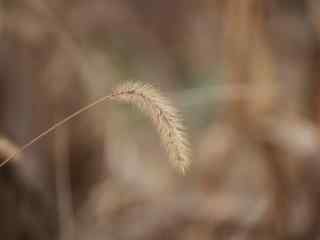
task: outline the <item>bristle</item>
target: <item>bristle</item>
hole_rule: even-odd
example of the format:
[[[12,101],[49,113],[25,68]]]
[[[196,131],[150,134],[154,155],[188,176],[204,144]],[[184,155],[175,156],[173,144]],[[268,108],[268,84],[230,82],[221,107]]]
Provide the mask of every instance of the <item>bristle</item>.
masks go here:
[[[135,83],[129,82],[115,89],[111,95],[113,99],[123,102],[130,103],[138,107],[139,109],[150,117],[157,128],[164,146],[169,156],[170,161],[172,165],[183,173],[187,170],[190,164],[189,144],[186,136],[185,129],[180,116],[176,109],[172,106],[168,100],[160,94],[158,90],[148,84],[133,82]]]

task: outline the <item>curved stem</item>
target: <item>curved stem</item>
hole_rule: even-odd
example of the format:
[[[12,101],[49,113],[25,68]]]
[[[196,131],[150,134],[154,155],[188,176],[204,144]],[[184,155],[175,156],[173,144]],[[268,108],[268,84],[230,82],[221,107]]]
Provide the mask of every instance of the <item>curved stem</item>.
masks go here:
[[[91,103],[75,112],[62,120],[54,124],[49,128],[25,144],[2,162],[0,163],[0,167],[4,166],[7,163],[18,156],[28,148],[39,141],[44,137],[46,136],[62,125],[73,119],[81,114],[86,111],[87,111],[105,101],[109,100],[114,96],[112,95],[106,95]]]

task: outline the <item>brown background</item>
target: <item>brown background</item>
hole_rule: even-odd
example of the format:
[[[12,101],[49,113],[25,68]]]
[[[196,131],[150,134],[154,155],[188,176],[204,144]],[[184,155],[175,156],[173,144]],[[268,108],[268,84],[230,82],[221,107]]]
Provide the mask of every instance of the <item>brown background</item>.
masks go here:
[[[21,158],[0,168],[0,239],[40,239],[191,239],[320,239],[320,194],[318,187],[320,176],[319,148],[320,98],[319,63],[320,49],[320,5],[317,0],[224,0],[131,0],[0,0],[0,150],[3,156],[11,149],[6,145],[2,146],[3,139],[17,146],[22,145],[57,121],[97,98],[106,94],[116,85],[127,80],[137,80],[153,84],[162,90],[182,112],[191,140],[193,164],[187,176],[179,176],[170,167],[157,135],[149,121],[133,108],[107,104],[98,107],[69,123],[26,151]]]

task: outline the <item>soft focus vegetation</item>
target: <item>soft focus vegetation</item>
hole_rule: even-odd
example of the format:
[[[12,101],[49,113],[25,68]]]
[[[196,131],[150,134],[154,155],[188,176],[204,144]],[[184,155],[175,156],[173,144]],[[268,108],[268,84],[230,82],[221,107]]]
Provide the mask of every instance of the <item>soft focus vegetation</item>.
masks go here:
[[[320,73],[320,4],[318,0],[196,0],[192,1],[176,0],[0,0],[0,160],[3,161],[31,139],[84,106],[110,93],[114,87],[129,81],[137,81],[155,86],[166,97],[157,102],[158,92],[145,86],[157,111],[145,104],[146,99],[139,89],[143,85],[130,85],[117,91],[136,91],[140,97],[128,97],[120,100],[137,103],[152,118],[153,123],[132,106],[113,104],[101,104],[68,122],[0,168],[0,239],[17,240],[89,239],[136,240],[159,239],[178,240],[241,239],[320,239],[320,192],[316,184],[320,181]],[[187,152],[179,116],[183,117],[190,140],[191,155]],[[183,169],[189,165],[189,156],[193,161],[183,177],[166,162],[168,158]],[[166,99],[179,109],[179,114],[169,106]],[[182,140],[180,145],[171,144],[177,139]],[[186,165],[178,165],[182,158]],[[158,136],[155,123],[162,138]]]

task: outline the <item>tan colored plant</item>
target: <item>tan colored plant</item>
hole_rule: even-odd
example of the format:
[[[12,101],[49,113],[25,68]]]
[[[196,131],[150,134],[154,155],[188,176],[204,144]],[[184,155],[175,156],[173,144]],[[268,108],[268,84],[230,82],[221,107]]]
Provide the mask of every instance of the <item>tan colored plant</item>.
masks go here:
[[[19,151],[19,148],[14,144],[7,139],[1,136],[0,137],[0,159],[4,159],[8,158],[16,152]]]
[[[158,130],[162,142],[169,156],[170,161],[174,168],[175,168],[184,174],[191,162],[189,152],[189,145],[185,129],[182,123],[182,120],[177,111],[166,98],[162,96],[158,90],[148,84],[133,82],[128,82],[114,89],[110,95],[107,95],[78,110],[64,119],[56,123],[45,131],[18,149],[1,163],[0,166],[1,167],[11,160],[15,158],[28,148],[39,141],[62,125],[76,117],[82,113],[100,104],[109,100],[129,103],[138,107],[141,111],[149,116]]]

